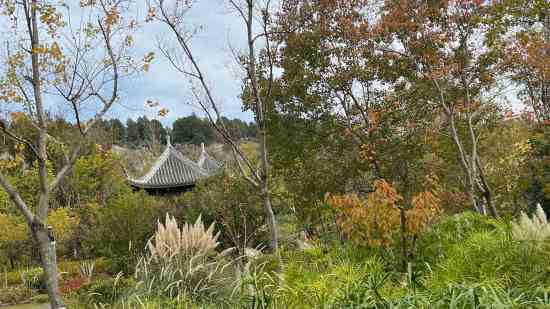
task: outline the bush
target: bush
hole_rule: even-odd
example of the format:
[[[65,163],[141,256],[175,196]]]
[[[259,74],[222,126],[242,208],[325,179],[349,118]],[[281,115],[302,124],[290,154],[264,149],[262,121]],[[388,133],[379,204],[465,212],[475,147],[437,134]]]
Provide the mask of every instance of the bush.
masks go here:
[[[445,258],[454,245],[462,243],[468,239],[473,233],[484,231],[492,231],[501,227],[501,223],[487,216],[484,216],[474,212],[466,212],[450,216],[444,216],[423,235],[419,239],[418,247],[416,255],[416,260],[417,264],[422,265],[426,264],[434,265]]]
[[[366,258],[361,254],[361,250],[355,250],[359,253],[353,253],[345,247],[325,249],[319,248],[308,249],[301,252],[286,253],[284,259],[286,261],[283,272],[281,286],[277,294],[277,301],[293,308],[313,308],[320,304],[331,304],[336,308],[359,302],[359,299],[363,299],[367,293],[367,287],[362,286],[362,282],[377,283],[369,287],[376,287],[376,291],[380,290],[385,285],[388,278],[384,270],[384,263],[378,258],[374,257]]]
[[[514,241],[508,231],[488,231],[474,234],[462,243],[455,245],[449,252],[447,256],[436,268],[428,280],[431,287],[444,288],[451,284],[472,284],[486,282],[494,282],[506,288],[525,289],[535,286],[547,286],[550,282],[550,254],[546,247],[536,246],[527,242]]]
[[[136,283],[133,279],[129,278],[115,277],[117,278],[110,278],[98,280],[88,284],[84,284],[78,291],[78,295],[80,299],[80,302],[88,305],[101,303],[106,304],[114,303],[119,298],[128,292],[131,288],[135,287]]]
[[[21,274],[21,278],[24,286],[30,289],[39,290],[45,290],[46,288],[46,284],[42,268],[33,268],[25,270],[20,273]]]
[[[27,301],[34,295],[36,294],[36,292],[24,286],[15,286],[11,287],[0,289],[0,306],[2,305],[15,304]]]
[[[21,285],[23,282],[20,271],[12,271],[2,275],[1,282],[2,284],[7,283],[7,285]]]
[[[168,208],[163,202],[152,197],[143,192],[133,192],[129,191],[124,194],[122,194],[111,204],[97,210],[97,221],[91,226],[91,230],[84,242],[84,247],[93,248],[95,252],[89,253],[95,256],[102,256],[107,258],[110,262],[106,266],[108,271],[112,274],[116,274],[121,271],[126,274],[132,274],[139,257],[145,253],[145,247],[150,236],[154,233],[157,220],[162,219]]]

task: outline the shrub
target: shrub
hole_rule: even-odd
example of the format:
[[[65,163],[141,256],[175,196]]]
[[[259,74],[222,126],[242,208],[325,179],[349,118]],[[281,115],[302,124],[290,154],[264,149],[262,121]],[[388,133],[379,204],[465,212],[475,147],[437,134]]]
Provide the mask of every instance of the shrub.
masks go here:
[[[82,285],[78,292],[80,298],[80,302],[88,305],[101,303],[106,304],[114,303],[115,301],[126,293],[137,284],[132,278],[123,278],[119,276],[113,278],[101,279],[91,283]]]
[[[109,261],[106,269],[112,274],[116,274],[121,271],[127,274],[133,274],[135,266],[140,257],[145,253],[145,249],[150,236],[154,233],[157,220],[163,217],[167,209],[163,202],[145,194],[144,192],[133,192],[129,191],[124,194],[121,194],[112,204],[98,209],[97,220],[91,227],[91,231],[84,241],[84,247],[93,248],[95,252],[90,252],[91,255],[106,257]]]
[[[431,226],[427,232],[423,236],[419,238],[418,248],[416,256],[416,261],[420,266],[425,264],[434,265],[445,258],[455,245],[462,243],[468,239],[472,234],[483,231],[492,231],[501,227],[501,223],[487,216],[484,216],[471,211],[451,216],[444,216],[435,224]]]
[[[367,292],[367,288],[361,284],[370,280],[377,285],[372,285],[378,292],[386,283],[389,276],[385,278],[384,263],[378,258],[359,258],[360,254],[356,255],[345,247],[331,249],[314,248],[299,252],[287,253],[284,258],[285,262],[284,271],[281,275],[281,285],[277,293],[277,301],[291,308],[314,308],[321,304],[326,304],[330,308],[337,308],[344,307],[350,304],[359,302]]]
[[[39,290],[45,290],[46,288],[46,284],[42,268],[33,268],[25,270],[20,273],[22,281],[24,286],[30,289]]]
[[[501,231],[475,233],[464,242],[456,245],[449,252],[447,258],[440,263],[428,280],[431,286],[443,288],[451,284],[471,284],[483,282],[495,282],[506,288],[528,288],[534,286],[544,286],[550,283],[549,270],[549,252],[544,248],[513,240],[509,233]]]
[[[80,289],[82,285],[86,282],[86,279],[79,276],[75,276],[77,277],[72,277],[64,280],[61,285],[60,291],[64,294],[68,294],[76,291]]]
[[[20,271],[12,271],[2,275],[1,281],[2,285],[5,283],[7,283],[7,285],[21,285],[23,282]]]
[[[0,289],[0,305],[4,305],[20,303],[29,300],[32,296],[36,294],[36,292],[24,286],[15,286],[11,287]]]
[[[166,260],[176,256],[187,258],[189,256],[203,255],[212,252],[219,244],[217,240],[220,234],[213,235],[214,227],[213,223],[206,231],[200,216],[193,225],[185,223],[180,230],[175,219],[166,213],[165,226],[158,221],[158,229],[154,237],[154,242],[148,242],[148,248],[152,258],[159,260]]]

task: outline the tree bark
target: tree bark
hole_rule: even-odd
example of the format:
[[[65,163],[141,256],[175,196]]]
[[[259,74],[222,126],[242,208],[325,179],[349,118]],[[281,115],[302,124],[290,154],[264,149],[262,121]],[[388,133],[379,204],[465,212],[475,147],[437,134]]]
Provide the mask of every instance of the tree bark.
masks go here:
[[[56,309],[65,308],[64,302],[61,296],[59,285],[59,273],[57,267],[57,261],[55,241],[50,241],[47,230],[43,223],[39,222],[33,222],[32,227],[32,234],[39,247],[41,261],[46,281],[47,290],[51,306],[52,309]]]
[[[402,243],[402,265],[403,269],[406,269],[408,260],[407,240],[406,231],[406,210],[401,207],[399,207],[400,215],[400,223]]]

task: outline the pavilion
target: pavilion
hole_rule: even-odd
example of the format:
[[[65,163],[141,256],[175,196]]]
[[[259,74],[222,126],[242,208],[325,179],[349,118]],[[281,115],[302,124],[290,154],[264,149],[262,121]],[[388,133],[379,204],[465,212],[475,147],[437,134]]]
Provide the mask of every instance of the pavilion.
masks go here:
[[[129,177],[128,181],[131,186],[138,190],[142,189],[153,195],[170,195],[188,191],[195,187],[196,183],[201,180],[217,174],[222,170],[223,165],[207,153],[203,143],[201,146],[201,153],[197,162],[193,161],[184,155],[171,145],[169,136],[168,135],[166,149],[157,159],[150,170],[141,178],[135,179]]]

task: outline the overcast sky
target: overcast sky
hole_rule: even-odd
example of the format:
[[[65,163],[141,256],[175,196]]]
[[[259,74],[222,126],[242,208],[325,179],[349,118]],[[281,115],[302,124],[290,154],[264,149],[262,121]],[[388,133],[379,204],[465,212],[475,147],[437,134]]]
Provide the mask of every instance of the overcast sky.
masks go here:
[[[135,47],[134,56],[139,59],[149,52],[155,52],[156,56],[148,73],[122,80],[119,93],[120,102],[109,111],[107,118],[118,118],[124,123],[129,117],[134,118],[144,115],[150,118],[155,118],[170,126],[175,119],[195,113],[200,116],[204,116],[203,112],[194,104],[191,96],[189,81],[172,67],[166,58],[162,56],[158,49],[157,38],[165,40],[174,40],[174,36],[165,26],[158,23],[144,23],[147,10],[145,0],[136,0],[135,17],[143,25],[134,36]],[[187,15],[189,26],[200,29],[190,43],[195,57],[200,65],[224,116],[231,118],[239,118],[246,121],[253,121],[252,113],[243,111],[239,98],[242,76],[231,52],[231,48],[242,51],[246,45],[246,32],[241,20],[229,7],[226,0],[195,0],[192,9]],[[53,115],[60,115],[70,120],[73,116],[67,104],[55,104],[59,98],[46,97],[46,106]],[[0,19],[0,34],[1,42],[8,42],[13,34],[9,29],[7,20],[3,15]],[[162,107],[167,108],[170,112],[164,117],[158,117],[158,110],[147,107],[146,100],[158,101]],[[67,0],[73,20],[80,20],[79,0]],[[81,111],[83,118],[90,117],[98,110],[94,107]],[[0,114],[19,109],[11,105],[1,105]],[[5,50],[1,48],[2,59],[5,59]]]
[[[205,74],[217,101],[221,103],[222,114],[230,118],[238,118],[248,121],[252,121],[252,114],[248,112],[243,112],[241,103],[238,97],[240,93],[240,73],[231,53],[231,47],[241,49],[246,45],[246,33],[241,21],[235,13],[229,10],[225,0],[202,0],[196,2],[188,15],[190,24],[202,28],[191,42],[191,46],[197,59]],[[169,108],[168,116],[158,119],[166,124],[170,124],[177,118],[195,113],[202,116],[201,110],[194,105],[189,89],[189,83],[180,73],[175,71],[164,57],[157,50],[157,38],[171,39],[173,35],[163,26],[159,24],[146,24],[136,36],[136,54],[144,54],[150,51],[156,52],[156,57],[149,72],[127,81],[122,85],[121,104],[111,112],[110,116],[125,119],[129,116],[136,117],[144,114],[151,118],[156,116],[156,111],[146,107],[145,103],[147,99],[158,101],[164,107]],[[139,9],[138,14],[143,21],[145,10],[145,5]]]

